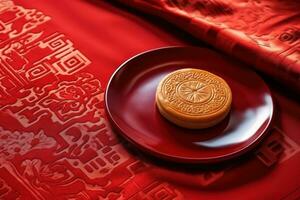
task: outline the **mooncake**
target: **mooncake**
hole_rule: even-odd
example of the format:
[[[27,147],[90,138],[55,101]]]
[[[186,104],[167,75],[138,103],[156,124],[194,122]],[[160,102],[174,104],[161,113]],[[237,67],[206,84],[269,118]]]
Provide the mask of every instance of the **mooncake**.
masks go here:
[[[171,122],[181,127],[193,129],[198,129],[207,128],[215,125],[224,119],[231,109],[232,95],[229,85],[220,77],[207,71],[193,68],[187,68],[183,69],[177,70],[166,75],[160,82],[156,91],[156,104],[161,115]]]

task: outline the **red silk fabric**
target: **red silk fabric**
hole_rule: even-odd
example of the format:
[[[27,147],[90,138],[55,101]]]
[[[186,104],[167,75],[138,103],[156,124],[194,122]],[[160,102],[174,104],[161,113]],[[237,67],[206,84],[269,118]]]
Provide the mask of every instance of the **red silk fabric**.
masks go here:
[[[242,0],[154,0],[150,1],[146,0],[118,0],[147,12],[161,17],[171,22],[188,31],[196,37],[233,56],[247,63],[258,70],[268,74],[279,81],[285,83],[286,87],[294,89],[299,93],[300,89],[300,17],[299,9],[300,7],[300,1],[282,1],[278,0],[272,1],[266,1],[252,0],[250,1]]]
[[[0,199],[114,199],[148,200],[211,199],[277,199],[294,200],[300,196],[300,139],[299,132],[300,110],[299,100],[277,88],[275,83],[269,82],[277,105],[276,109],[275,126],[266,139],[256,150],[241,158],[225,164],[206,167],[198,166],[184,166],[149,158],[121,139],[111,130],[104,111],[103,98],[107,82],[114,70],[125,60],[138,53],[155,48],[173,45],[191,45],[200,42],[193,40],[187,40],[181,32],[166,24],[129,13],[125,8],[101,1],[76,1],[62,0],[58,1],[20,0],[15,1],[1,0],[0,7]]]

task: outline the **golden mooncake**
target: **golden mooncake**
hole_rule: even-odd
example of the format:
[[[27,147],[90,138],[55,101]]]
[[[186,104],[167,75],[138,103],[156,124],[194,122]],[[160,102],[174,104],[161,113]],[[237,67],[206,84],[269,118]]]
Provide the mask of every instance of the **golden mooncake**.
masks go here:
[[[156,104],[160,113],[168,120],[179,126],[186,128],[195,129],[207,128],[215,125],[224,119],[230,111],[232,99],[232,95],[231,90],[227,83],[220,77],[214,74],[204,70],[189,68],[177,70],[165,76],[160,82],[157,88],[156,95]]]

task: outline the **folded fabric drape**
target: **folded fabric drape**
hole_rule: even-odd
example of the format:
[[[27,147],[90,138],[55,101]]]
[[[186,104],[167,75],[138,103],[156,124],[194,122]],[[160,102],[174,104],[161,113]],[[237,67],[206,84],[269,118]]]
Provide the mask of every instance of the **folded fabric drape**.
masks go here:
[[[300,22],[299,1],[284,1],[276,0],[272,1],[246,0],[150,0],[118,0],[118,1],[163,18],[173,23],[186,30],[198,38],[231,55],[245,62],[260,71],[267,74],[283,83],[292,89],[300,92]]]

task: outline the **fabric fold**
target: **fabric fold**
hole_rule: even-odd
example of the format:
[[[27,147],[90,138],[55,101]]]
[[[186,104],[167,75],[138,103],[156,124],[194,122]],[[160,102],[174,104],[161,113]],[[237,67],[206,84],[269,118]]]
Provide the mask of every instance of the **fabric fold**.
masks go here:
[[[298,9],[300,6],[300,2],[294,1],[264,1],[250,0],[252,1],[236,0],[233,1],[225,0],[135,0],[116,0],[143,11],[160,17],[170,22],[187,31],[196,37],[231,55],[248,64],[258,70],[285,84],[289,88],[300,92],[300,22],[300,14]]]

